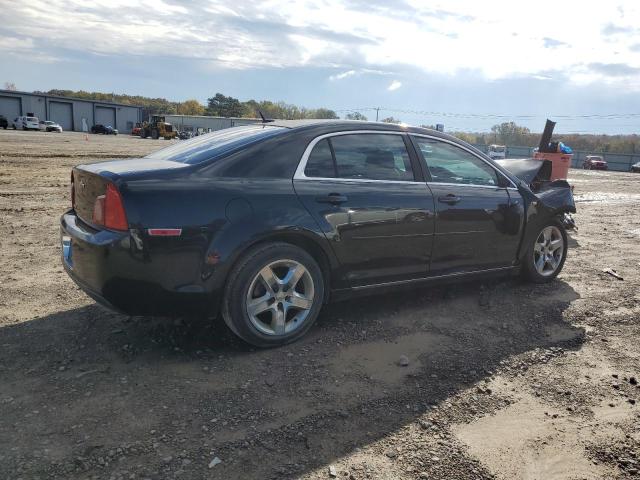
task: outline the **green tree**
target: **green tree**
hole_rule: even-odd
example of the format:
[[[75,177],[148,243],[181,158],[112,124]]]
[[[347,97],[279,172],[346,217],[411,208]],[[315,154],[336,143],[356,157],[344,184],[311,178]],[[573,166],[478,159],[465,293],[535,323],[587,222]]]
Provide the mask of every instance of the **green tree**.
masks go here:
[[[461,140],[466,142],[470,144],[476,144],[477,142],[477,135],[472,133],[464,132],[454,132],[453,135]]]
[[[205,111],[205,107],[196,100],[195,99],[191,99],[177,104],[176,110],[178,114],[183,115],[204,115]]]
[[[339,119],[339,117],[335,111],[325,108],[317,108],[319,109],[310,110],[306,112],[305,118],[316,119]]]
[[[505,122],[493,126],[491,130],[497,142],[507,145],[521,145],[525,138],[530,135],[530,131],[527,127],[519,126],[514,122]]]
[[[230,96],[226,96],[217,92],[215,96],[208,99],[208,105],[206,111],[207,114],[212,116],[229,117],[240,117],[243,115],[244,111],[243,107],[238,99]]]
[[[368,120],[366,116],[361,113],[356,111],[348,114],[345,117],[345,119],[350,120],[355,120],[366,121]]]
[[[390,117],[388,117],[381,120],[381,122],[388,123],[398,124],[401,123],[401,120],[397,119],[392,116]]]

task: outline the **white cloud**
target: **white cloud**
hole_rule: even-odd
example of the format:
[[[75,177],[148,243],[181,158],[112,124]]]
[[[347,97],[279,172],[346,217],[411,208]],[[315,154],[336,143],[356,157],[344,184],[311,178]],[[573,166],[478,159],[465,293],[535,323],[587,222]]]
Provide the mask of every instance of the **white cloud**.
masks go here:
[[[538,78],[553,70],[562,70],[575,83],[597,83],[640,89],[640,56],[633,46],[640,43],[640,4],[635,0],[575,3],[544,0],[535,3],[465,0],[428,2],[409,0],[405,3],[345,0],[267,0],[255,3],[226,0],[212,0],[206,3],[174,0],[118,0],[88,3],[83,0],[30,0],[26,2],[7,2],[3,7],[3,28],[7,37],[33,38],[34,61],[46,61],[70,54],[138,55],[163,57],[172,55],[206,61],[229,68],[275,67],[333,67],[338,72],[329,78],[335,81],[374,71],[386,71],[409,67],[431,73],[455,75],[463,71],[474,71],[491,80],[527,76]],[[605,69],[601,65],[627,65],[626,73],[621,69]],[[0,60],[7,59],[10,54],[2,50]]]
[[[389,86],[388,85],[387,90],[392,91],[399,89],[402,85],[402,83],[401,82],[397,80],[393,80]]]
[[[337,74],[329,76],[329,80],[333,81],[340,80],[356,75],[357,72],[354,70],[350,70]]]

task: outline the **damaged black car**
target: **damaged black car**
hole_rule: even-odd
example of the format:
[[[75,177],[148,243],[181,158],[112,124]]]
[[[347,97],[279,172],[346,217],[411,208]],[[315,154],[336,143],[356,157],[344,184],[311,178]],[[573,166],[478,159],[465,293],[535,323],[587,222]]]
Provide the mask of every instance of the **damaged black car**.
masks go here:
[[[280,121],[225,129],[176,144],[140,159],[111,161],[74,167],[72,174],[72,206],[61,218],[62,261],[68,274],[95,300],[116,310],[137,315],[221,315],[230,329],[247,342],[264,348],[293,342],[307,332],[327,301],[359,293],[373,293],[410,284],[434,283],[497,274],[520,274],[534,282],[551,282],[560,272],[567,256],[567,216],[576,210],[567,181],[549,181],[549,164],[539,160],[495,162],[470,145],[441,132],[389,124],[333,120],[329,121]]]

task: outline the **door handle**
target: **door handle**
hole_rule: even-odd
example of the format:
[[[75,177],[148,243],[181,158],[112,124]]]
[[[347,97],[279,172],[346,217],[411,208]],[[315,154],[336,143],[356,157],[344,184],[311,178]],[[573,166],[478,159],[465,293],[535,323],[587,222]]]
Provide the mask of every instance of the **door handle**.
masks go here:
[[[337,193],[330,193],[329,195],[316,197],[316,201],[320,203],[327,203],[335,205],[346,202],[347,200],[347,196]]]
[[[442,203],[446,203],[447,204],[452,205],[456,204],[461,201],[461,198],[453,194],[449,194],[447,195],[438,197],[438,201]]]

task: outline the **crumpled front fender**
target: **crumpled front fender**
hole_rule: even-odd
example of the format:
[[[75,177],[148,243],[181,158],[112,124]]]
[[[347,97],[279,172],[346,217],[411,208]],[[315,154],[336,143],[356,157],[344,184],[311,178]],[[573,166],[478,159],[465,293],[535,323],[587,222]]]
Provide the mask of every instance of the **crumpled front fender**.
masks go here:
[[[557,180],[552,182],[546,183],[536,192],[534,194],[544,206],[552,210],[554,214],[562,213],[564,212],[575,213],[576,211],[575,203],[570,185],[564,180]]]

